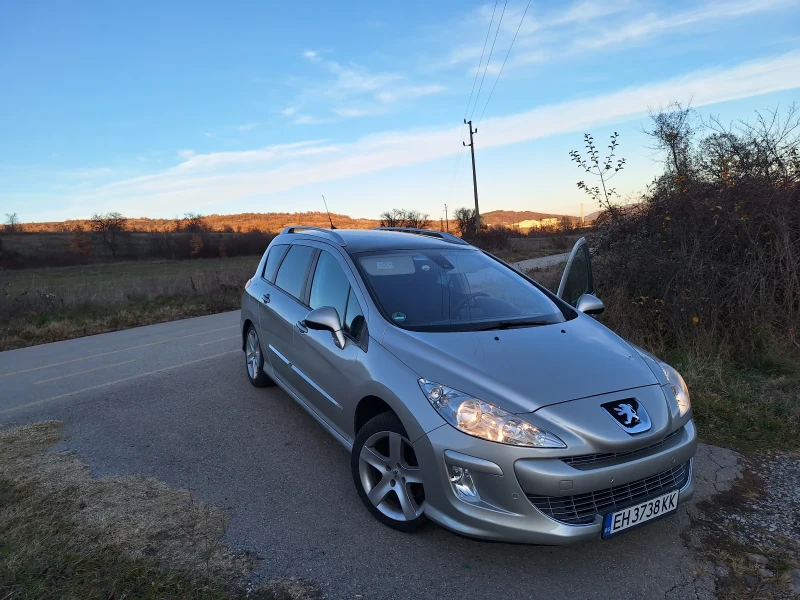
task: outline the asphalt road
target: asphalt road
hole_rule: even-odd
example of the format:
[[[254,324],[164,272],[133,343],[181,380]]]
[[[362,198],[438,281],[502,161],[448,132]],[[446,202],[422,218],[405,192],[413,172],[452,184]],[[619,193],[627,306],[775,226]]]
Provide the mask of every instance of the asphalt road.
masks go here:
[[[515,268],[524,272],[525,271],[536,268],[543,268],[562,263],[566,263],[571,253],[564,253],[555,255],[523,260],[512,264]]]
[[[7,425],[54,419],[65,422],[65,449],[75,450],[96,476],[145,473],[175,486],[192,489],[202,499],[230,511],[229,544],[251,551],[262,559],[260,575],[267,577],[296,576],[317,584],[327,598],[549,598],[666,598],[696,597],[688,578],[692,559],[679,538],[689,519],[684,512],[607,542],[599,541],[566,548],[483,543],[459,537],[432,524],[416,535],[404,535],[379,525],[360,503],[351,479],[348,453],[278,388],[255,389],[246,380],[238,333],[238,311],[0,353],[0,423]]]

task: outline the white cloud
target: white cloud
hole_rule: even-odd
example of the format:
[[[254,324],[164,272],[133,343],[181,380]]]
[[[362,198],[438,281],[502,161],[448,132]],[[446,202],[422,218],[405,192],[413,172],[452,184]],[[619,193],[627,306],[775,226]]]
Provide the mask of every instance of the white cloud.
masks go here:
[[[367,136],[353,143],[335,145],[322,139],[241,152],[222,152],[200,155],[185,150],[183,163],[162,172],[95,188],[93,193],[73,197],[76,211],[91,212],[101,202],[108,208],[122,210],[133,205],[142,213],[164,212],[166,207],[196,206],[218,202],[221,197],[231,200],[263,196],[316,182],[345,178],[393,167],[421,163],[457,153],[459,149],[455,142],[459,128],[447,128],[390,132]],[[666,105],[671,101],[691,98],[695,107],[782,90],[800,88],[800,50],[777,57],[746,63],[727,69],[711,69],[599,96],[570,100],[520,113],[485,120],[481,127],[481,148],[487,149],[628,120],[644,116],[650,106]]]
[[[672,29],[687,29],[707,21],[719,22],[729,18],[735,18],[782,8],[792,4],[787,0],[735,0],[721,3],[705,4],[693,9],[669,15],[650,13],[635,17],[600,35],[584,38],[576,42],[577,47],[597,48],[610,45],[620,45],[624,43],[647,39]]]
[[[190,149],[183,149],[178,151],[178,156],[184,159],[190,159],[195,156],[195,154],[194,150]]]
[[[281,111],[281,114],[288,117],[292,116],[296,114],[298,110],[296,107],[287,107]]]
[[[246,132],[254,129],[259,125],[256,123],[248,122],[250,123],[247,123],[236,126],[236,129],[240,132]]]
[[[304,56],[319,65],[330,74],[331,78],[321,83],[317,81],[308,89],[303,92],[303,96],[316,102],[324,100],[331,106],[330,110],[335,114],[342,117],[354,117],[387,113],[391,105],[402,106],[414,99],[444,91],[445,87],[439,84],[411,84],[406,76],[391,72],[375,72],[363,66],[354,64],[343,64],[337,61],[324,59],[316,51],[305,51]]]
[[[526,65],[573,56],[591,49],[607,48],[614,49],[647,41],[669,32],[688,33],[703,25],[723,27],[726,20],[790,7],[794,0],[725,0],[717,2],[690,3],[691,9],[677,10],[656,11],[651,3],[636,3],[610,0],[606,2],[579,1],[564,9],[539,14],[533,4],[521,24],[524,4],[509,6],[506,10],[500,29],[488,73],[497,73],[519,25],[520,29],[504,73]],[[483,47],[482,40],[480,44],[460,45],[452,49],[443,66],[469,65],[468,74],[474,75]],[[461,26],[472,32],[476,27],[485,30],[492,17],[491,4],[480,8],[465,19]],[[493,28],[497,27],[500,14],[495,14]]]

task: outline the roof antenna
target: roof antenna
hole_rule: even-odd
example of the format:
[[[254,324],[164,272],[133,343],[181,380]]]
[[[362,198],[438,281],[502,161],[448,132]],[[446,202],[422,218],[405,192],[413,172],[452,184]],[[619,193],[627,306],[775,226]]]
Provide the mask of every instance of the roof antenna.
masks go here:
[[[333,225],[332,220],[327,205],[325,198],[323,193],[322,197],[326,210],[326,212],[329,218],[330,226],[331,229],[338,229]]]

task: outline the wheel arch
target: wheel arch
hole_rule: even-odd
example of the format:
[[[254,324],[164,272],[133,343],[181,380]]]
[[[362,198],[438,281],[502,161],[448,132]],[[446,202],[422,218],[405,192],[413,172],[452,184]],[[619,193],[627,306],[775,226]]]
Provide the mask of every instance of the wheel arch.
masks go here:
[[[400,416],[388,402],[378,396],[370,394],[362,398],[358,403],[354,412],[354,435],[357,435],[360,430],[368,421],[385,412],[392,412],[398,416],[402,420]]]
[[[247,333],[250,326],[253,325],[252,319],[246,318],[243,322],[241,333],[241,349],[243,350],[245,349]]]

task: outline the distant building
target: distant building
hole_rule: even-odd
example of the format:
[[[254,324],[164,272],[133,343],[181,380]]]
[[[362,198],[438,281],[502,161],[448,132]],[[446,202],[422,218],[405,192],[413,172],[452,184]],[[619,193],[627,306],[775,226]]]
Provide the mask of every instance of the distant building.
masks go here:
[[[541,229],[545,227],[559,226],[560,222],[559,218],[552,217],[550,218],[545,218],[538,220],[534,219],[524,220],[514,225],[521,230]]]

